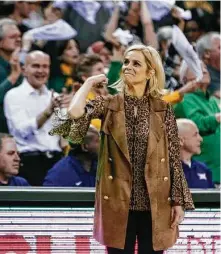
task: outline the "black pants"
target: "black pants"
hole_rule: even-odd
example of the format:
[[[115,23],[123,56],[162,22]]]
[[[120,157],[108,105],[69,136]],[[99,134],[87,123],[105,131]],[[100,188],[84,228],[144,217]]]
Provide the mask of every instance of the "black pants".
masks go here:
[[[147,211],[130,211],[129,214],[127,228],[125,244],[125,246],[124,250],[113,248],[107,247],[108,254],[134,254],[135,248],[136,239],[137,237],[138,247],[138,254],[163,254],[163,251],[154,251],[153,249],[152,238],[152,229],[151,212]]]
[[[42,186],[43,181],[49,169],[51,169],[56,162],[62,158],[62,153],[60,152],[28,152],[26,153],[21,153],[20,155],[21,161],[21,165],[19,171],[19,176],[23,177],[28,181],[30,185],[35,186]]]

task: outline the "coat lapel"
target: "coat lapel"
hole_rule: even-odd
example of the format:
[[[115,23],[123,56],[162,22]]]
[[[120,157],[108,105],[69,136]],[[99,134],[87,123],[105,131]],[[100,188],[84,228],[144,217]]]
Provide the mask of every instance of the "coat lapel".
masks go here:
[[[150,97],[150,117],[149,122],[150,120],[149,129],[148,145],[147,154],[147,158],[146,156],[147,161],[148,161],[156,147],[164,132],[164,121],[166,109],[166,105],[164,103],[162,106],[162,101],[159,105],[155,99]]]
[[[125,117],[124,102],[124,97],[123,93],[119,93],[111,100],[107,107],[109,109],[108,116],[103,126],[103,130],[110,132],[114,140],[125,157],[130,164],[130,159],[127,141],[126,132],[125,121],[126,121]],[[160,139],[164,132],[164,121],[166,109],[167,107],[165,103],[160,100],[150,97],[150,118],[148,142],[147,157],[147,162],[155,149]]]
[[[126,133],[125,120],[124,101],[124,97],[122,93],[117,94],[114,99],[109,103],[108,108],[109,109],[111,110],[111,114],[108,121],[108,128],[112,136],[119,148],[122,152],[130,164],[130,158],[128,149]]]

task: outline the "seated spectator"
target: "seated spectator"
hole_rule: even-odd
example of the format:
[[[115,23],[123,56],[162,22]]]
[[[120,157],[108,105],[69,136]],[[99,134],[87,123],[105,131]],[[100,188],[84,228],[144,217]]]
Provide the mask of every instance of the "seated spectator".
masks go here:
[[[215,32],[210,32],[203,36],[197,41],[196,45],[196,49],[200,58],[207,66],[211,79],[210,85],[207,89],[213,94],[220,93],[220,34]]]
[[[97,164],[97,160],[99,144],[99,133],[94,127],[90,127],[85,138],[82,144],[78,145],[70,151],[68,156],[62,159],[54,165],[52,169],[49,170],[44,180],[43,185],[44,186],[70,187],[94,187],[95,183]]]
[[[19,53],[19,48],[21,45],[21,34],[17,26],[15,20],[5,18],[0,20],[0,132],[8,133],[8,128],[5,116],[3,110],[3,102],[5,95],[8,91],[14,87],[18,86],[22,81],[21,70],[18,53]]]
[[[20,175],[27,179],[30,184],[34,186],[40,186],[47,172],[57,161],[61,159],[62,155],[61,141],[59,137],[51,137],[48,133],[52,126],[51,117],[53,113],[54,107],[67,108],[70,101],[66,100],[67,96],[62,94],[58,96],[54,95],[45,85],[48,80],[50,65],[50,60],[48,55],[40,51],[33,51],[27,55],[24,67],[24,74],[25,78],[21,85],[9,91],[6,95],[4,102],[4,109],[10,133],[14,136],[17,143],[21,158],[21,162]]]
[[[208,167],[203,163],[192,159],[192,155],[197,155],[201,153],[201,149],[200,146],[202,141],[202,137],[200,136],[199,131],[195,123],[188,119],[178,119],[177,122],[181,148],[181,156],[182,164],[185,176],[187,180],[188,186],[190,188],[215,188],[212,179],[212,173]]]
[[[199,132],[203,139],[201,146],[201,154],[194,156],[195,159],[205,163],[212,171],[214,183],[220,183],[220,110],[218,106],[216,101],[211,96],[208,91],[208,87],[210,83],[210,77],[206,67],[203,63],[202,65],[203,77],[199,82],[198,88],[195,92],[189,93],[184,95],[184,99],[179,103],[174,106],[176,118],[186,118],[191,120],[198,126]],[[186,68],[181,68],[181,82],[186,83],[197,79],[188,66],[184,67]]]
[[[8,134],[0,133],[0,186],[30,186],[28,182],[23,178],[22,177],[18,177],[17,174],[19,173],[20,161],[20,157],[19,157],[17,149],[15,140],[14,140],[13,136],[12,136]]]

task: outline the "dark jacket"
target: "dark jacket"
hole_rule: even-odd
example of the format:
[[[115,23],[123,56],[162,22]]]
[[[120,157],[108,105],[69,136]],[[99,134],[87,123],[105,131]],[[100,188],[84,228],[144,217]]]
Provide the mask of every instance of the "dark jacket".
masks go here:
[[[63,158],[54,165],[48,172],[44,180],[43,185],[44,186],[70,187],[95,187],[95,179],[96,175],[97,161],[92,161],[92,166],[90,172],[87,172],[83,167],[80,161],[74,156],[70,154],[68,156]]]
[[[10,178],[8,182],[8,184],[2,184],[0,181],[0,186],[30,186],[30,185],[27,181],[27,180],[21,177],[17,176],[14,176],[10,177]]]
[[[10,75],[11,71],[11,68],[9,63],[0,56],[0,132],[5,133],[9,133],[6,119],[4,113],[3,107],[4,97],[7,92],[12,88],[17,86],[20,85],[23,79],[23,78],[24,77],[20,76],[17,81],[13,86],[12,83],[6,78]]]
[[[184,172],[189,188],[203,188],[201,189],[208,188],[214,188],[214,184],[212,180],[212,173],[210,169],[203,163],[198,161],[192,160],[191,163],[191,167],[190,167],[182,161],[182,165]]]

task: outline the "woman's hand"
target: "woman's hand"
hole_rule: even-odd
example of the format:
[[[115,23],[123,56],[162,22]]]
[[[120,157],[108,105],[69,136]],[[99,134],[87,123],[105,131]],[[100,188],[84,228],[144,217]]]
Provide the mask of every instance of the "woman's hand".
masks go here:
[[[184,217],[184,211],[182,207],[183,206],[173,206],[171,210],[171,228],[175,228],[177,226],[183,221]]]
[[[75,94],[72,100],[68,110],[69,115],[71,118],[72,119],[77,119],[82,116],[85,112],[86,101],[88,94],[91,90],[93,88],[99,87],[100,86],[105,83],[106,84],[108,80],[106,76],[103,74],[99,74],[101,75],[97,75],[89,77]]]
[[[92,76],[88,78],[85,82],[86,83],[90,85],[91,86],[98,87],[102,85],[102,83],[105,84],[109,83],[108,82],[108,81],[107,77],[103,74],[99,74],[99,75]]]

